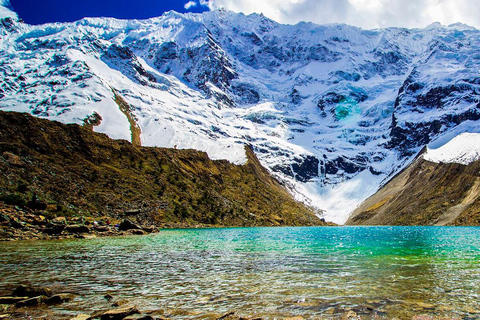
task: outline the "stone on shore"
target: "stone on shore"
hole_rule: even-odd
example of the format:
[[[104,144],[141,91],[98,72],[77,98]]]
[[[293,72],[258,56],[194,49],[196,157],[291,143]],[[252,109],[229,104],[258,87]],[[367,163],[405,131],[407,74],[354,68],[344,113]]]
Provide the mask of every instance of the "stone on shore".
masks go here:
[[[103,320],[119,320],[123,319],[128,316],[135,314],[139,314],[140,313],[136,306],[132,306],[128,307],[124,307],[111,310],[108,311],[101,314],[100,319]]]
[[[124,219],[120,224],[119,226],[119,230],[124,231],[132,230],[133,229],[142,230],[141,226],[132,222],[132,221],[128,219]]]
[[[150,226],[146,226],[142,227],[144,231],[148,233],[152,233],[156,231],[156,227],[152,225]]]
[[[66,227],[66,231],[70,233],[88,233],[91,231],[89,227],[84,225],[67,225]]]
[[[21,285],[15,289],[12,294],[13,296],[20,297],[28,297],[32,298],[33,297],[44,296],[51,297],[53,294],[51,289],[46,287],[41,286]]]
[[[49,223],[42,231],[44,233],[48,235],[55,235],[60,234],[64,231],[65,227],[65,225]]]
[[[97,225],[99,226],[95,226],[94,229],[98,232],[110,232],[111,230],[112,229],[108,226],[103,226]]]
[[[148,233],[143,230],[137,229],[131,229],[133,230],[129,230],[128,233],[134,235],[144,235]]]
[[[58,224],[66,225],[67,223],[67,221],[65,217],[61,216],[60,217],[56,217],[51,220],[51,223]]]

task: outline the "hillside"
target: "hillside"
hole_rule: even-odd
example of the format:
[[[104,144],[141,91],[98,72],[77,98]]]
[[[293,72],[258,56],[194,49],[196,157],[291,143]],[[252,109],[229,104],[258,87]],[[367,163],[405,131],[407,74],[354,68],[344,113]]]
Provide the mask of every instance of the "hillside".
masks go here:
[[[475,161],[468,164],[436,162],[427,161],[422,154],[418,159],[388,182],[376,193],[361,204],[352,214],[346,224],[352,225],[480,225],[480,161]]]
[[[190,150],[180,150],[160,148],[138,147],[124,140],[113,140],[104,134],[92,132],[87,126],[69,125],[38,118],[26,114],[11,112],[0,112],[0,199],[4,203],[27,207],[27,203],[36,195],[41,210],[37,213],[52,218],[59,216],[103,218],[119,221],[126,217],[140,224],[160,226],[171,223],[187,226],[203,225],[242,226],[317,225],[323,224],[310,209],[295,201],[287,191],[261,166],[250,148],[246,148],[248,162],[243,165],[234,165],[227,161],[211,161],[205,152]]]

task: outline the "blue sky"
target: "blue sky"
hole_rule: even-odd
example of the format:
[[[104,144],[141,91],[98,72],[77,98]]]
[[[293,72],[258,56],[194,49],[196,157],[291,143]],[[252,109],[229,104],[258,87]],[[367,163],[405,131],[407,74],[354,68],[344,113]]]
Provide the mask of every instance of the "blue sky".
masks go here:
[[[138,0],[136,1],[128,0],[26,0],[9,0],[19,17],[29,24],[39,24],[49,22],[66,22],[75,21],[85,17],[113,17],[123,19],[141,19],[159,16],[165,12],[170,10],[174,10],[178,12],[199,12],[208,10],[208,7],[200,5],[197,1],[195,6],[186,6],[190,8],[185,10],[185,6],[188,0]]]
[[[274,20],[283,23],[293,24],[303,21],[310,21],[318,24],[343,23],[367,29],[390,27],[422,28],[434,22],[439,22],[445,25],[459,22],[480,28],[480,9],[479,0],[10,0],[19,17],[31,24],[74,21],[86,17],[113,17],[123,19],[143,19],[162,15],[165,11],[174,10],[178,12],[199,12],[219,8],[224,8],[231,11],[249,14],[254,12],[261,13]],[[0,4],[8,3],[8,0],[0,0]]]

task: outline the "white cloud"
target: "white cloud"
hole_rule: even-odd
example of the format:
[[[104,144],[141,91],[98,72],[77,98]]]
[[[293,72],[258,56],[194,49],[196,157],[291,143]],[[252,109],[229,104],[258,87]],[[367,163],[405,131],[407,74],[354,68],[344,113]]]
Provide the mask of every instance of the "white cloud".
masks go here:
[[[190,2],[187,2],[184,6],[185,9],[188,10],[193,7],[197,6],[197,2],[193,1],[188,1]]]
[[[223,8],[233,11],[247,14],[255,12],[262,13],[266,16],[279,22],[292,24],[302,21],[311,21],[319,24],[338,23],[344,23],[361,27],[367,29],[389,27],[424,27],[434,22],[440,22],[446,25],[459,22],[480,28],[480,7],[477,0],[209,0],[208,5],[210,9]]]

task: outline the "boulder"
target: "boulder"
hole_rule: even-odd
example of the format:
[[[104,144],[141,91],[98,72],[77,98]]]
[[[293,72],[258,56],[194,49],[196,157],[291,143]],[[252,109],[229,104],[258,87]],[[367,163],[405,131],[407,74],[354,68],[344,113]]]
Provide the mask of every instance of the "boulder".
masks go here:
[[[132,221],[128,219],[124,219],[120,224],[119,226],[119,230],[123,231],[132,230],[142,230],[141,226],[132,222]]]
[[[31,297],[29,298],[41,296],[51,297],[53,294],[51,289],[46,287],[41,286],[21,285],[15,289],[12,294],[13,296],[18,297]]]
[[[152,233],[152,232],[156,231],[156,227],[152,225],[150,226],[146,226],[142,227],[143,230],[148,233]]]
[[[139,314],[140,313],[136,306],[131,306],[129,307],[123,307],[107,311],[103,313],[100,317],[101,320],[119,320],[123,319],[128,316],[135,314]]]
[[[45,225],[46,223],[46,218],[42,215],[31,215],[27,216],[30,218],[30,223],[34,225]]]
[[[65,217],[61,216],[59,217],[57,217],[51,220],[51,223],[57,224],[61,224],[65,225],[67,222]]]
[[[59,234],[63,232],[65,228],[65,225],[56,224],[52,224],[50,223],[41,231],[44,233],[50,235],[55,235]]]
[[[97,226],[95,226],[94,229],[98,232],[107,232],[111,231],[110,227],[109,226],[105,226],[99,225]]]
[[[41,295],[17,302],[15,305],[17,307],[23,307],[38,306],[45,302],[47,299],[47,297],[43,295]]]
[[[84,225],[67,225],[65,229],[66,229],[67,232],[72,233],[88,233],[91,231],[89,227]]]
[[[71,300],[75,297],[73,294],[65,293],[60,293],[62,294],[57,294],[50,297],[44,302],[47,304],[59,304],[70,301]]]

